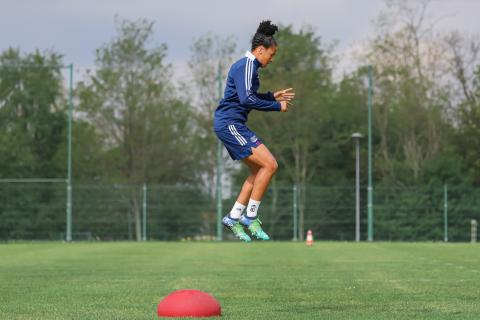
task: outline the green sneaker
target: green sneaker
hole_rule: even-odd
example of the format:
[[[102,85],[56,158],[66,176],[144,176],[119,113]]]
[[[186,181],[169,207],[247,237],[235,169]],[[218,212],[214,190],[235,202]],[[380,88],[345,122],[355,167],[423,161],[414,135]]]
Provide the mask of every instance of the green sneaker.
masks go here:
[[[240,219],[240,223],[245,226],[248,227],[249,230],[253,236],[260,240],[264,240],[265,241],[270,240],[270,238],[263,230],[261,226],[262,223],[258,217],[254,219],[251,219],[243,215],[242,215]]]
[[[228,216],[225,216],[222,220],[222,224],[226,227],[231,230],[236,237],[245,242],[251,242],[251,240],[250,236],[246,233],[245,232],[243,227],[238,220],[233,219]]]

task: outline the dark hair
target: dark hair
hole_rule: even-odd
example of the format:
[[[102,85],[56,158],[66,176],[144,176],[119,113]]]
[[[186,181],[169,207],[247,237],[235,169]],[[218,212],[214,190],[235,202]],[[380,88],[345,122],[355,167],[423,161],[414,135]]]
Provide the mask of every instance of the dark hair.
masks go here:
[[[278,29],[277,25],[272,24],[270,20],[266,20],[261,22],[252,40],[252,52],[256,48],[260,46],[265,46],[263,47],[268,48],[273,45],[277,46],[277,43],[273,36]]]

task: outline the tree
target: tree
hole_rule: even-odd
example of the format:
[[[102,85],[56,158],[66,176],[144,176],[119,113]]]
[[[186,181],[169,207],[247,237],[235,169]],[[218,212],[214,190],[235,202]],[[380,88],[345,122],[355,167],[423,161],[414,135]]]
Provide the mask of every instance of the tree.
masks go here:
[[[387,11],[381,13],[377,21],[376,35],[370,43],[367,59],[375,67],[375,93],[374,118],[380,141],[379,150],[375,155],[377,167],[380,171],[378,179],[384,178],[403,183],[418,183],[427,163],[437,156],[445,146],[449,124],[446,120],[446,116],[449,102],[447,82],[448,72],[447,58],[444,44],[432,31],[434,22],[430,25],[426,18],[429,1],[416,2],[404,0],[387,1]]]
[[[195,40],[191,47],[192,54],[188,64],[191,71],[192,81],[191,83],[194,94],[194,113],[196,118],[198,127],[196,129],[198,139],[197,140],[203,151],[203,155],[199,159],[197,164],[203,173],[204,177],[204,181],[211,197],[215,194],[216,184],[216,167],[217,138],[212,129],[214,112],[219,102],[219,75],[223,85],[226,75],[233,60],[236,47],[235,39],[231,36],[222,37],[207,34]],[[222,84],[220,90],[224,89]]]
[[[0,178],[66,178],[66,173],[54,160],[66,138],[66,102],[60,69],[62,56],[54,52],[44,52],[36,51],[23,56],[18,49],[9,48],[0,54]],[[0,238],[57,238],[58,225],[62,220],[64,213],[50,207],[55,205],[55,197],[63,186],[47,184],[36,185],[30,182],[27,187],[23,184],[2,184],[0,218],[1,222]]]
[[[148,47],[153,35],[153,23],[145,20],[139,20],[134,22],[117,18],[116,22],[118,35],[114,40],[96,51],[97,70],[89,75],[88,79],[78,85],[78,93],[80,101],[80,108],[90,122],[94,124],[102,139],[107,167],[111,168],[110,175],[111,181],[137,186],[144,183],[165,183],[174,184],[194,182],[197,178],[195,163],[197,157],[192,130],[195,126],[192,122],[192,114],[187,103],[177,97],[171,81],[170,67],[164,63],[167,48],[165,44],[152,48]],[[140,207],[137,189],[133,189],[130,198],[137,241],[141,239]]]
[[[480,144],[480,40],[479,36],[473,36],[463,35],[458,32],[451,32],[445,39],[449,49],[450,57],[451,72],[455,81],[452,92],[452,101],[458,101],[458,107],[452,108],[453,118],[458,128],[454,141],[455,151],[461,155],[470,171],[469,175],[473,177],[474,182],[478,185],[480,182],[480,156],[478,147]]]
[[[61,55],[53,52],[40,53],[39,51],[22,57],[18,49],[8,49],[0,55],[0,161],[1,165],[0,176],[11,178],[48,178],[65,177],[65,173],[59,171],[52,160],[64,138],[62,132],[66,127],[66,99],[63,91],[60,68],[55,66],[61,65]]]

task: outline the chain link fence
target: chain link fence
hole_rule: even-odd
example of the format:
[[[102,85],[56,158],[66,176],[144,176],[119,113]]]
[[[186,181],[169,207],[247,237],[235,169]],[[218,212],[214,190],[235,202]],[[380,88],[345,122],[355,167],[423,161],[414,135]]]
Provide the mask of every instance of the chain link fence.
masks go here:
[[[145,186],[107,185],[80,185],[73,185],[73,213],[72,234],[73,240],[143,240],[216,240],[216,203],[215,198],[200,188],[190,187],[150,185]],[[374,191],[374,239],[390,241],[445,241],[471,241],[471,220],[480,220],[480,189],[449,186],[447,192],[442,185],[405,188],[376,187]],[[347,186],[309,186],[304,189],[298,188],[296,197],[293,186],[283,186],[268,189],[259,211],[266,231],[276,240],[301,239],[308,229],[312,230],[316,239],[327,240],[354,241],[355,237],[355,188]],[[66,187],[64,183],[1,183],[0,188],[0,237],[1,241],[18,240],[65,240],[66,220]],[[361,240],[367,239],[366,187],[361,189]],[[239,188],[232,188],[232,198],[223,200],[223,215],[230,211]],[[230,232],[223,230],[223,239],[231,239]]]

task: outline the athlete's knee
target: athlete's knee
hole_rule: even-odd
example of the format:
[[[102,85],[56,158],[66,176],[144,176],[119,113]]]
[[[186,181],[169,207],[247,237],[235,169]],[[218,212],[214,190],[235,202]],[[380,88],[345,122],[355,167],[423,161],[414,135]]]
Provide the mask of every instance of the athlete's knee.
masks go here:
[[[277,171],[278,167],[278,164],[276,160],[274,159],[272,159],[266,163],[264,167],[265,169],[273,175]]]
[[[274,173],[277,171],[279,166],[277,161],[274,159],[273,162],[273,167]]]

